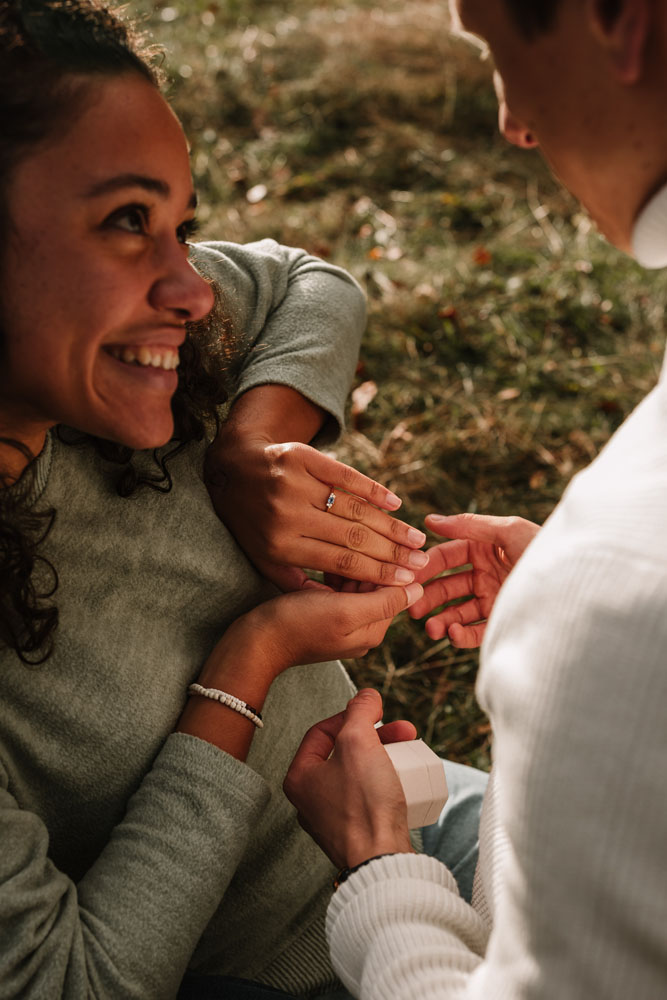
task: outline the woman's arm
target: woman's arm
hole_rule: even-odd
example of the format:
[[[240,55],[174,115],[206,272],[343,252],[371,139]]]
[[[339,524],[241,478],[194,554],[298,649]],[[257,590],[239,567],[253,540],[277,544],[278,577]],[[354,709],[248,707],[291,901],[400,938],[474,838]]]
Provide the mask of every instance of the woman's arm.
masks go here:
[[[168,738],[98,858],[77,885],[50,861],[47,829],[37,815],[19,806],[7,789],[6,776],[0,771],[0,922],[2,945],[0,952],[0,992],[3,996],[39,1000],[51,996],[71,1000],[161,997],[174,997],[195,945],[223,895],[270,794],[265,782],[254,772],[206,742],[176,733]]]
[[[385,514],[400,507],[400,500],[388,490],[308,446],[334,439],[342,426],[344,406],[354,370],[365,319],[365,305],[359,286],[342,270],[303,252],[267,241],[242,247],[232,244],[198,244],[193,251],[194,262],[219,284],[238,342],[235,351],[243,359],[230,413],[206,455],[205,478],[217,513],[261,572],[283,589],[297,589],[306,579],[304,567],[377,584],[406,583],[426,558],[414,552],[425,542],[425,534]],[[332,488],[341,491],[329,517],[325,517],[325,501]]]
[[[20,806],[10,792],[8,776],[0,769],[0,929],[0,994],[36,1000],[46,997],[72,998],[173,997],[201,935],[225,893],[271,793],[264,780],[244,763],[256,728],[249,719],[216,702],[197,696],[188,700],[178,725],[179,732],[170,735],[127,806],[127,812],[84,877],[76,884],[50,862],[48,833],[40,817]],[[261,605],[235,622],[212,651],[198,678],[204,687],[221,688],[260,709],[273,679],[292,664],[330,659],[334,654],[358,655],[381,641],[393,616],[422,594],[420,585],[411,588],[389,588],[361,595],[315,590],[285,595]]]
[[[240,361],[238,379],[233,391],[232,402],[257,386],[280,385],[292,388],[321,411],[314,442],[318,445],[334,442],[343,426],[345,404],[356,366],[366,315],[364,296],[355,280],[342,269],[310,255],[303,250],[281,246],[271,239],[243,245],[217,241],[193,245],[191,258],[197,269],[216,283],[222,295],[223,307],[234,337],[233,353]]]

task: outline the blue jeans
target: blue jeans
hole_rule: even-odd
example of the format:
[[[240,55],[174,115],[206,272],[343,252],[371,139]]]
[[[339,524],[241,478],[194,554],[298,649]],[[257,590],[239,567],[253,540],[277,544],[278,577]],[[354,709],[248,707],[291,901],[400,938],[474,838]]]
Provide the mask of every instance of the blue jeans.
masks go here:
[[[470,902],[473,880],[478,855],[480,810],[488,778],[486,773],[454,762],[443,761],[449,794],[448,800],[437,822],[431,826],[422,828],[423,852],[439,859],[449,868],[456,880],[462,897]],[[248,981],[222,977],[187,974],[178,995],[178,1000],[281,1000],[292,1000],[291,995]],[[321,996],[317,1000],[354,1000],[342,986]]]

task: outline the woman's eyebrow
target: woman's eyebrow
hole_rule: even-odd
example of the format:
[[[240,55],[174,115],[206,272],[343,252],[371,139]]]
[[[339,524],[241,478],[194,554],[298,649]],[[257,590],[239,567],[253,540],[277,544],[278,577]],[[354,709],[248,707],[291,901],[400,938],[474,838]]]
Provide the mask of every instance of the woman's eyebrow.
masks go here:
[[[140,187],[165,199],[171,195],[171,188],[167,182],[157,178],[133,173],[126,173],[107,178],[94,184],[85,191],[85,196],[90,199],[131,187]],[[193,192],[187,206],[194,209],[197,203],[197,195]]]

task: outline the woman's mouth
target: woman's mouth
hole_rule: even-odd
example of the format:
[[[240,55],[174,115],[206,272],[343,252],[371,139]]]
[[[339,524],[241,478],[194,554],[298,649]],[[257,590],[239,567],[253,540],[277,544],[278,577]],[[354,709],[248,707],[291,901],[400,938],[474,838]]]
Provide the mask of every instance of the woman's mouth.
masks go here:
[[[144,345],[132,347],[110,346],[104,348],[112,357],[127,364],[132,364],[137,366],[157,368],[167,371],[175,370],[178,366],[179,362],[178,350],[172,347],[152,347]]]

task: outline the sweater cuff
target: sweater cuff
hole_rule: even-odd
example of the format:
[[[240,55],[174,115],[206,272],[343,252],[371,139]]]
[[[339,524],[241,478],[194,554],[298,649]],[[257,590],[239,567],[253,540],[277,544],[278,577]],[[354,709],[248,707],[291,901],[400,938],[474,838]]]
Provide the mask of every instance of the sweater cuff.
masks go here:
[[[459,895],[458,887],[453,875],[441,861],[428,855],[411,853],[400,853],[385,856],[372,861],[351,874],[335,893],[328,909],[332,918],[358,895],[376,885],[399,879],[422,880],[442,887]]]
[[[348,989],[356,996],[372,995],[383,1000],[430,995],[434,979],[438,990],[453,977],[463,983],[481,961],[487,944],[489,930],[472,907],[461,898],[453,875],[439,860],[424,855],[402,854],[377,859],[352,874],[334,895],[327,913],[326,931],[335,971]],[[365,990],[372,983],[372,991]]]

